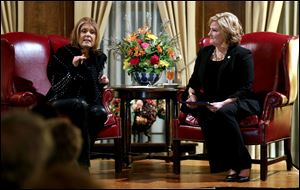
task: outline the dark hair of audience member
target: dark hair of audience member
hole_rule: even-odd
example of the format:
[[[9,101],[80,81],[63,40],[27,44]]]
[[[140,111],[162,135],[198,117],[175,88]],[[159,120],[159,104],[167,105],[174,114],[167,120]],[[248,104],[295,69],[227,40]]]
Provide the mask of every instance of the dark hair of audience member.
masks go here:
[[[35,178],[33,178],[25,184],[25,188],[34,189],[102,189],[104,188],[101,182],[97,182],[93,177],[88,175],[84,172],[73,167],[69,167],[69,165],[53,165]]]
[[[82,145],[82,140],[81,133],[80,129],[73,124],[72,123],[69,119],[65,118],[61,118],[57,117],[59,118],[52,118],[47,120],[46,123],[50,130],[50,132],[53,138],[54,146],[52,153],[49,158],[47,166],[48,165],[49,166],[57,164],[69,164],[79,166],[77,162],[81,149]]]
[[[45,121],[40,115],[24,110],[15,110],[2,113],[1,122],[1,186],[8,188],[21,188],[26,180],[36,173],[39,173],[44,166],[52,148],[52,138],[45,123]]]

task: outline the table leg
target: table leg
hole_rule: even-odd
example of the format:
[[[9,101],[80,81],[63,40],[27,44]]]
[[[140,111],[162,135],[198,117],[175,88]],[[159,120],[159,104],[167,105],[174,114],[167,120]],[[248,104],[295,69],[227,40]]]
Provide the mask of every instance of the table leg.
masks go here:
[[[170,155],[171,150],[170,135],[170,129],[171,125],[170,125],[171,123],[170,118],[171,120],[170,113],[170,99],[166,99],[166,126],[165,125],[166,129],[165,134],[167,150],[166,149],[167,153],[167,157],[171,156]]]
[[[130,167],[131,167],[132,162],[131,147],[131,136],[132,132],[131,129],[132,131],[131,124],[131,110],[130,105],[131,107],[130,100],[126,100],[126,105],[125,118],[126,122],[125,123],[126,133],[124,133],[126,136],[127,141],[126,142],[126,146],[127,162],[127,166]]]
[[[128,126],[131,126],[129,125],[128,124],[128,115],[130,115],[131,114],[127,112],[130,112],[130,101],[129,104],[129,111],[128,108],[128,101],[125,101],[127,100],[121,98],[120,111],[122,127],[122,142],[124,150],[123,155],[123,161],[127,168],[130,164],[129,154],[130,148],[130,143],[131,137],[130,139],[128,133],[130,133]],[[130,123],[130,120],[129,121]]]

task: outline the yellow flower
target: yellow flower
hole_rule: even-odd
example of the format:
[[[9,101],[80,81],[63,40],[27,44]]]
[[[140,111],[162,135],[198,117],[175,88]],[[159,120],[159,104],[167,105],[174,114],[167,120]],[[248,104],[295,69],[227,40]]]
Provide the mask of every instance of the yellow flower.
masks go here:
[[[156,40],[157,38],[158,37],[152,34],[150,34],[148,33],[146,37],[147,38],[152,40]]]
[[[167,67],[169,67],[170,64],[166,61],[164,60],[160,60],[159,63],[159,65]]]
[[[124,71],[125,70],[129,68],[130,64],[129,62],[130,58],[129,56],[128,58],[124,59],[123,66]]]

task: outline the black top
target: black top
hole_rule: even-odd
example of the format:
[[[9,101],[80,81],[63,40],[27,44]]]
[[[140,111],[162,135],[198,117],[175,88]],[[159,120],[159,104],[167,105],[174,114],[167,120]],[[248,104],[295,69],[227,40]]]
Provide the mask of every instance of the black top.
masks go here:
[[[204,84],[209,84],[206,88],[206,96],[210,99],[212,100],[217,99],[218,95],[217,92],[217,88],[216,88],[218,83],[217,79],[221,65],[224,64],[224,60],[220,61],[214,61],[210,60],[207,65],[207,69],[206,73],[207,73],[205,78],[204,80]]]
[[[90,105],[101,104],[101,91],[105,85],[98,83],[98,78],[102,76],[105,63],[107,58],[105,54],[100,51],[94,52],[90,51],[89,53],[90,57],[77,66],[76,68],[72,63],[74,56],[82,55],[81,50],[70,45],[66,45],[58,49],[56,53],[51,58],[47,70],[47,74],[50,82],[52,86],[48,92],[46,96],[49,101],[60,99],[71,98],[79,98],[83,99]]]

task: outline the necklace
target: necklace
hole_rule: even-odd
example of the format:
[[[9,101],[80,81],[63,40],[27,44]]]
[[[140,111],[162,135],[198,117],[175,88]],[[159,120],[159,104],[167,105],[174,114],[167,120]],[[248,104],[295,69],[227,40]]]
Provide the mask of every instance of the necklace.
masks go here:
[[[215,49],[212,55],[212,60],[215,61],[222,61],[224,59],[227,52],[227,49],[224,53],[220,52],[218,53],[220,54],[218,54],[216,49]]]

